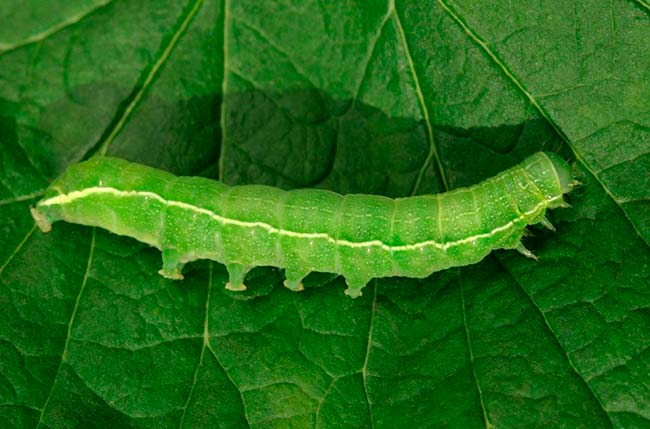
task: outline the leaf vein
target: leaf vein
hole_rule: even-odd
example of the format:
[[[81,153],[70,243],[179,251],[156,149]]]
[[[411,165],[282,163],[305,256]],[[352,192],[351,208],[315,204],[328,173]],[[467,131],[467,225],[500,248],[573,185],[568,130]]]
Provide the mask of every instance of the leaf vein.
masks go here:
[[[371,425],[371,429],[375,427],[372,409],[372,401],[371,403],[368,387],[368,367],[369,359],[372,347],[373,337],[373,329],[377,306],[377,281],[375,280],[373,284],[373,298],[371,306],[371,311],[369,324],[367,346],[363,364],[361,371],[364,391],[368,405],[368,411]]]
[[[470,361],[474,383],[475,383],[478,395],[485,426],[488,429],[494,428],[494,426],[489,420],[481,387],[478,377],[474,360],[474,356],[471,337],[467,317],[467,312],[464,289],[461,270],[458,270],[459,290],[461,302],[463,323]]]
[[[50,37],[80,22],[91,15],[112,3],[112,0],[107,0],[98,4],[83,12],[68,18],[53,26],[41,32],[28,37],[18,42],[11,44],[0,43],[0,56],[12,51],[14,51],[29,45],[41,42]]]
[[[499,262],[505,269],[517,284],[535,309],[541,317],[544,324],[554,341],[562,352],[568,363],[571,369],[584,384],[588,391],[592,396],[605,416],[606,416],[611,427],[615,427],[607,410],[600,398],[596,393],[583,375],[575,365],[572,359],[548,321],[546,314],[538,305],[531,295],[512,273],[504,266],[502,261],[498,257],[497,259]]]
[[[108,133],[107,137],[99,145],[98,154],[105,155],[110,145],[125,126],[126,122],[138,107],[144,96],[152,85],[181,38],[188,28],[191,22],[198,12],[204,0],[194,0],[190,10],[182,18],[182,19],[169,42],[162,51],[161,55],[157,59],[150,68],[144,70],[144,72],[142,84],[138,84],[135,92],[130,95],[130,99],[127,105],[119,114],[116,121],[112,122],[110,127],[107,129]]]
[[[11,204],[24,201],[30,200],[41,196],[45,194],[45,189],[41,189],[43,190],[36,191],[31,193],[13,197],[8,199],[0,200],[0,206],[5,205]]]
[[[89,278],[89,275],[92,264],[95,247],[96,232],[96,228],[93,228],[87,264],[86,268],[80,289],[77,295],[67,328],[67,333],[65,342],[60,361],[50,390],[42,408],[39,418],[38,425],[46,425],[44,418],[49,403],[55,390],[57,384],[64,364],[66,363],[70,341],[72,336],[72,329],[81,300],[83,294]]]
[[[416,193],[421,183],[426,170],[430,163],[435,160],[439,174],[444,186],[445,190],[449,190],[449,186],[438,151],[435,140],[433,127],[429,113],[419,81],[414,62],[412,58],[404,30],[399,16],[395,8],[395,0],[390,0],[390,8],[394,17],[395,22],[400,40],[403,46],[408,66],[414,82],[416,95],[421,108],[427,131],[427,138],[429,145],[429,151],[421,167],[415,184],[412,190],[411,195]]]
[[[206,348],[209,346],[209,317],[210,299],[213,283],[212,279],[213,271],[213,264],[209,263],[209,270],[208,287],[206,299],[204,325],[203,340],[200,354],[198,362],[194,372],[192,383],[187,399],[183,407],[179,424],[179,428],[183,427],[188,408],[193,396],[195,387],[197,383],[199,371],[203,365],[204,356]]]
[[[1,276],[4,270],[10,263],[16,255],[17,255],[36,229],[36,225],[33,225],[32,227],[21,241],[10,255],[3,265],[1,266],[0,267],[0,276]]]

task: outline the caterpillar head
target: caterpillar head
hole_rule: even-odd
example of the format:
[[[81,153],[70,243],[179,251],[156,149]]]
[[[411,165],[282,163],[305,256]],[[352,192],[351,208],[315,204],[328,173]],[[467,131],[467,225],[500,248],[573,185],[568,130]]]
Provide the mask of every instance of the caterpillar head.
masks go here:
[[[570,192],[575,184],[571,167],[565,160],[555,153],[546,152],[544,153],[552,163],[559,181],[562,193],[566,193]]]

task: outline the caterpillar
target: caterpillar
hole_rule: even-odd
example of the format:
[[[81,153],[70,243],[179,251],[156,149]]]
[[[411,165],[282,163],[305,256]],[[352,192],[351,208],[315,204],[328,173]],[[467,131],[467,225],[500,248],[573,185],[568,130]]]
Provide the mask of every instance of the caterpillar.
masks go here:
[[[553,228],[545,216],[545,210],[567,206],[562,195],[571,191],[574,183],[570,166],[555,153],[538,152],[517,165],[473,186],[439,194],[392,199],[384,196],[356,194],[341,195],[327,190],[313,189],[284,190],[262,185],[229,186],[220,182],[200,177],[178,177],[168,172],[113,157],[98,156],[72,166],[48,188],[44,197],[30,210],[37,225],[44,233],[50,231],[52,223],[60,220],[104,228],[114,233],[131,237],[161,250],[163,263],[160,274],[169,279],[182,279],[181,270],[186,263],[199,259],[209,259],[225,264],[230,278],[225,288],[235,291],[245,290],[244,277],[255,265],[285,268],[285,286],[294,291],[303,290],[302,279],[313,270],[343,275],[347,284],[346,295],[359,297],[363,287],[373,278],[393,276],[423,278],[439,270],[476,263],[497,248],[516,249],[530,257],[535,256],[521,245],[521,240],[526,226],[538,223]]]

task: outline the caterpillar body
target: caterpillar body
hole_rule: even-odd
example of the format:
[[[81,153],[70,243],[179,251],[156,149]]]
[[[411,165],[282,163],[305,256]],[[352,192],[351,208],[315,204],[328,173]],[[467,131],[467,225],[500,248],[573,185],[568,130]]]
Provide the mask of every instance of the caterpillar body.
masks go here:
[[[181,270],[185,263],[199,259],[210,259],[225,264],[229,274],[228,290],[244,290],[244,276],[254,266],[272,266],[285,268],[285,285],[292,290],[302,290],[302,278],[312,271],[330,272],[344,276],[348,287],[345,293],[356,298],[371,278],[397,276],[422,278],[442,269],[476,263],[496,248],[516,248],[528,256],[533,255],[520,245],[525,226],[541,222],[552,228],[544,216],[547,209],[566,206],[562,196],[573,187],[571,168],[557,154],[539,152],[526,159],[522,163],[476,185],[440,194],[393,199],[374,195],[351,194],[345,195],[318,189],[283,190],[263,185],[228,186],[220,182],[198,177],[178,177],[164,171],[112,157],[96,157],[72,166],[50,186],[45,195],[31,211],[38,227],[47,233],[58,220],[104,228],[114,233],[129,236],[162,250],[163,264],[160,274],[170,279],[182,279]]]

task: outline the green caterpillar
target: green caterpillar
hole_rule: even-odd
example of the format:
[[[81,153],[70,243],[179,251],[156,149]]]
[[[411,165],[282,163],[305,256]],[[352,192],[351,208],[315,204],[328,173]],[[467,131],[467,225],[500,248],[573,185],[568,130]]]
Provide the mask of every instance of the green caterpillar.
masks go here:
[[[392,199],[380,196],[355,194],[341,195],[326,190],[304,189],[288,191],[261,185],[228,186],[220,182],[198,177],[177,177],[167,172],[112,157],[96,157],[73,166],[50,186],[42,200],[30,211],[41,231],[50,232],[52,222],[60,220],[104,228],[117,234],[129,236],[162,250],[163,266],[159,273],[170,279],[182,279],[181,270],[185,263],[199,259],[211,259],[226,265],[229,275],[228,290],[244,290],[244,276],[253,266],[272,266],[285,268],[285,286],[294,291],[302,290],[302,279],[313,270],[344,275],[348,286],[346,294],[356,298],[371,278],[393,276],[423,278],[438,270],[476,263],[497,248],[516,248],[526,255],[534,256],[520,244],[525,226],[541,222],[552,229],[544,216],[546,209],[567,206],[562,197],[573,187],[571,167],[555,154],[538,152],[520,164],[476,185],[441,194]]]

